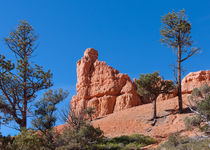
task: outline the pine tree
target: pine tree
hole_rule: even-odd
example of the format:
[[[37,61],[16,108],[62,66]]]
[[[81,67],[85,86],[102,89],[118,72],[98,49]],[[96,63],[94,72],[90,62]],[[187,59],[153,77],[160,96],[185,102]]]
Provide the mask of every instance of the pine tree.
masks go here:
[[[160,31],[160,33],[162,37],[160,41],[170,47],[172,47],[175,52],[177,56],[177,66],[175,67],[178,71],[177,83],[178,95],[179,109],[180,113],[182,112],[183,108],[182,104],[181,81],[181,74],[182,70],[181,63],[183,62],[195,54],[199,51],[199,48],[193,47],[192,48],[193,42],[191,35],[191,24],[187,19],[186,15],[185,14],[185,10],[183,9],[176,13],[173,11],[162,17],[162,21],[161,19],[162,25]]]
[[[59,135],[55,132],[57,131],[53,129],[58,118],[56,115],[57,108],[55,107],[68,96],[68,92],[61,89],[58,90],[60,91],[54,90],[54,91],[50,89],[44,93],[43,99],[42,97],[36,104],[35,107],[35,116],[33,120],[32,119],[32,124],[34,127],[36,129],[41,132],[43,142],[45,146],[52,150],[55,149],[55,138]]]
[[[52,74],[49,69],[48,71],[43,71],[43,67],[36,64],[32,65],[31,59],[37,47],[36,43],[37,37],[32,26],[25,21],[21,21],[18,25],[15,31],[11,32],[7,38],[4,39],[9,48],[9,50],[15,54],[16,63],[12,63],[10,60],[6,60],[5,56],[1,55],[0,60],[0,111],[4,113],[5,121],[9,120],[13,120],[19,125],[19,129],[27,127],[27,121],[28,113],[30,110],[32,102],[35,100],[37,92],[43,89],[46,89],[52,86]]]
[[[32,121],[33,126],[37,129],[43,132],[45,132],[48,128],[48,130],[53,128],[55,125],[57,118],[56,114],[55,113],[57,109],[56,106],[57,105],[66,98],[67,98],[68,94],[68,92],[61,89],[58,90],[60,91],[54,90],[54,91],[50,89],[44,93],[43,99],[42,97],[35,105],[35,117]]]
[[[168,93],[174,89],[174,83],[171,81],[164,80],[160,77],[158,72],[153,72],[155,73],[147,74],[140,74],[140,76],[138,80],[136,80],[137,87],[137,91],[140,96],[143,96],[143,98],[148,99],[152,102],[153,102],[153,118],[154,122],[153,125],[155,125],[156,119],[157,117],[156,102],[157,97],[161,94]]]

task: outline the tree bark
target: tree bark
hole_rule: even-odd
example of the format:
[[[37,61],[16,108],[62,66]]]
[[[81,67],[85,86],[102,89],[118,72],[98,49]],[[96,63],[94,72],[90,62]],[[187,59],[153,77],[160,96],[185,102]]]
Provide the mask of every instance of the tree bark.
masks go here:
[[[27,80],[27,66],[28,60],[27,59],[27,55],[25,52],[24,56],[25,54],[24,59],[24,91],[23,106],[23,115],[22,122],[23,120],[21,127],[22,128],[26,128],[27,126],[27,84],[26,86],[27,82],[26,84]]]
[[[27,100],[24,100],[23,106],[24,104],[23,108],[24,106],[23,115],[22,121],[21,128],[26,128],[27,126]]]
[[[182,97],[181,82],[181,47],[179,44],[178,49],[178,62],[177,60],[178,66],[177,64],[178,68],[178,99],[179,107],[179,111],[181,114],[183,110],[182,103]]]
[[[153,100],[153,119],[154,121],[157,117],[157,111],[156,104],[156,100],[157,99]]]
[[[153,105],[153,121],[152,126],[156,126],[155,125],[157,121],[157,113],[156,100],[158,98],[156,98],[152,101]]]

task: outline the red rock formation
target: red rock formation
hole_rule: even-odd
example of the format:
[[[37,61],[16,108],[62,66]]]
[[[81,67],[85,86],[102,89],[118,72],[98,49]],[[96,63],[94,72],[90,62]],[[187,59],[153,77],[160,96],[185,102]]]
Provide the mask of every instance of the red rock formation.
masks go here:
[[[187,77],[186,75],[182,81],[182,93],[191,93],[194,88],[198,88],[206,84],[210,85],[210,70],[206,70],[208,71],[204,71],[192,72],[187,75]]]
[[[177,89],[176,89],[172,91],[168,94],[161,94],[157,97],[157,101],[161,101],[165,100],[176,97],[177,95]]]
[[[80,111],[88,107],[96,107],[96,112],[94,117],[99,117],[131,107],[136,106],[141,104],[141,101],[136,91],[136,87],[127,74],[122,74],[117,70],[109,66],[104,62],[98,61],[98,52],[92,48],[88,48],[84,53],[84,57],[80,58],[82,59],[77,62],[77,83],[76,87],[77,91],[77,95],[73,96],[71,102],[71,107],[73,110]]]
[[[208,71],[204,71],[192,72],[188,74],[188,75],[183,78],[182,83],[182,93],[185,94],[187,93],[190,94],[194,88],[198,88],[206,84],[210,85],[210,70],[206,70]],[[177,96],[177,90],[175,90],[170,94],[160,94],[162,95],[158,96],[157,101],[160,101],[169,99]]]

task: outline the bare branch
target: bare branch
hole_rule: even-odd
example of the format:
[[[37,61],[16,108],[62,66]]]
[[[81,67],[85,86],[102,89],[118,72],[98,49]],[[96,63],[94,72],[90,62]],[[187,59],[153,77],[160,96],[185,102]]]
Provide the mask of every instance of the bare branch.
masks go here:
[[[192,56],[197,52],[201,49],[200,48],[196,48],[191,51],[190,52],[185,58],[181,59],[181,63],[182,62],[186,60]]]

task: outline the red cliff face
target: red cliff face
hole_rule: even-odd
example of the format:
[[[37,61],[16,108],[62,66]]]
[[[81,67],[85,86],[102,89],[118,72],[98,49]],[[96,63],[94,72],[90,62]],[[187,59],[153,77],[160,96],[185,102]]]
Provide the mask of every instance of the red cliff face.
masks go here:
[[[187,75],[187,77],[186,75],[182,81],[182,93],[191,93],[194,88],[198,88],[206,84],[208,84],[210,87],[210,70],[206,70],[208,71],[204,71],[192,72]]]
[[[139,105],[142,103],[136,91],[136,87],[127,74],[122,74],[117,70],[109,66],[104,62],[98,60],[98,52],[92,48],[88,48],[84,53],[84,56],[77,63],[77,83],[76,87],[77,91],[77,95],[73,96],[71,102],[71,107],[73,110],[80,111],[86,108],[91,107],[96,107],[94,117],[99,117],[115,112],[135,106]]]

